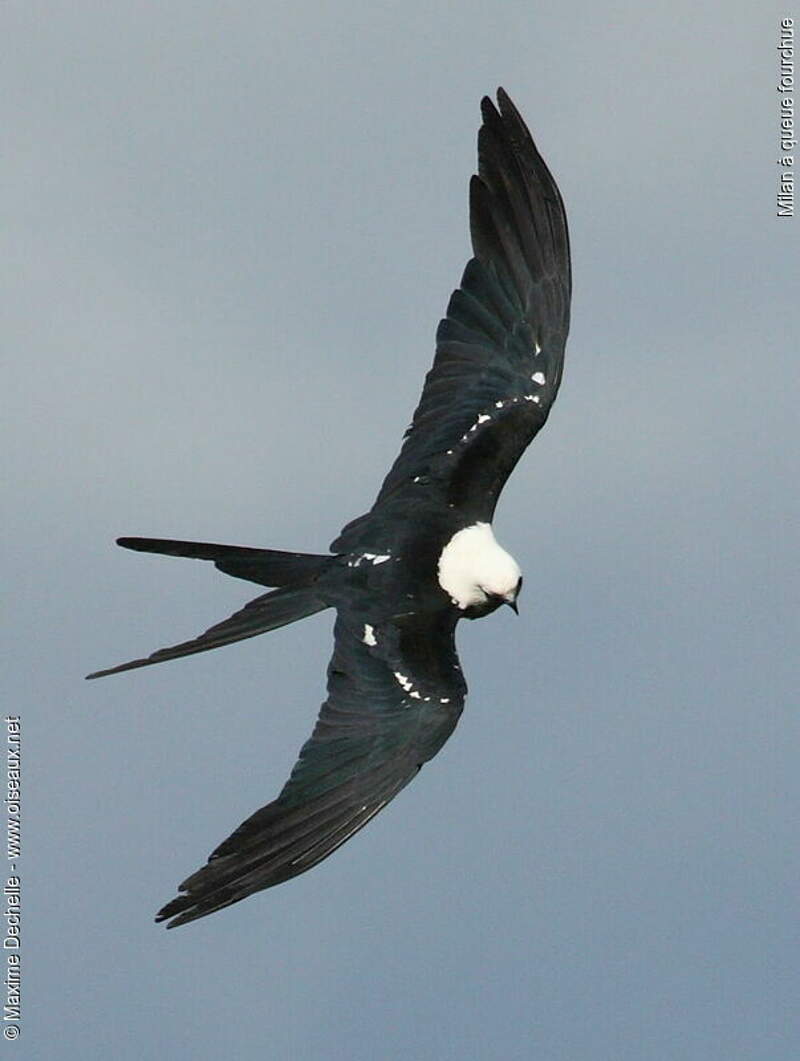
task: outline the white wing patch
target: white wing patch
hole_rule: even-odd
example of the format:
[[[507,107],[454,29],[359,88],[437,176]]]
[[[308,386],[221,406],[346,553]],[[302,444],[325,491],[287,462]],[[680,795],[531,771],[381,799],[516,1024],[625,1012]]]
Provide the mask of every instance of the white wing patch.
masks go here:
[[[369,624],[364,624],[364,630],[362,639],[363,643],[371,647],[377,645],[377,639],[374,632],[374,627]]]
[[[412,691],[413,686],[413,682],[406,676],[399,672],[394,672],[394,677],[406,692]]]
[[[424,696],[415,688],[412,680],[400,672],[393,672],[395,678],[411,699],[421,700],[424,702],[431,702],[432,697],[428,695]],[[448,704],[452,701],[450,697],[440,697],[437,701],[442,704]]]
[[[484,423],[491,420],[491,416],[488,414],[479,414],[476,420],[465,434],[462,436],[461,441],[464,442],[468,440],[470,434],[473,433]]]
[[[481,413],[471,426],[461,437],[461,443],[469,441],[470,435],[477,431],[480,426],[492,419],[491,413]],[[517,404],[521,400],[518,395],[504,400],[498,400],[494,402],[494,409],[502,409],[507,405]],[[544,373],[537,371],[531,375],[531,380],[538,385],[543,385],[547,382]],[[529,395],[524,395],[522,400],[529,401],[539,404],[541,400],[539,396]],[[449,448],[446,452],[448,456],[453,455],[453,450]],[[537,355],[541,349],[537,343],[536,348]],[[419,480],[415,477],[414,482]]]
[[[391,554],[376,554],[365,552],[355,558],[347,561],[347,567],[359,567],[364,562],[368,562],[375,566],[383,563],[391,559]]]

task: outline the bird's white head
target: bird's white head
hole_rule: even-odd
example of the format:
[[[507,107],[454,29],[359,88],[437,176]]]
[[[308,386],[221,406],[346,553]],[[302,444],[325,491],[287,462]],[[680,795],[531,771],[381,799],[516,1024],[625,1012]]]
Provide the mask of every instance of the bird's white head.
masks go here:
[[[463,610],[493,603],[495,607],[504,602],[514,607],[522,581],[520,568],[512,556],[498,544],[488,523],[477,523],[457,532],[446,545],[439,558],[438,569],[439,584],[457,607]]]

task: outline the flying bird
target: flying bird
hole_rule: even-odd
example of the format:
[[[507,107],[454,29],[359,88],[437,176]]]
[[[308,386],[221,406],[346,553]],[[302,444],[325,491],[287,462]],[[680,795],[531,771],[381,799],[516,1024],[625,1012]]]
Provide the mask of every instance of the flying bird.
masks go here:
[[[504,604],[515,610],[523,579],[519,565],[493,536],[492,521],[499,494],[524,450],[546,421],[559,388],[569,321],[571,277],[567,223],[560,193],[518,111],[502,88],[496,104],[484,97],[478,141],[478,172],[470,183],[470,226],[473,255],[437,329],[435,357],[401,450],[369,511],[346,525],[325,555],[137,537],[117,539],[127,549],[211,561],[223,573],[271,588],[198,637],[89,676],[95,678],[210,650],[270,631],[328,608],[335,608],[334,648],[327,675],[327,695],[312,733],[278,797],[246,819],[179,888],[180,894],[156,914],[171,928],[206,915],[303,873],[330,855],[387,805],[448,740],[461,714],[467,689],[455,648],[458,620],[483,618]]]

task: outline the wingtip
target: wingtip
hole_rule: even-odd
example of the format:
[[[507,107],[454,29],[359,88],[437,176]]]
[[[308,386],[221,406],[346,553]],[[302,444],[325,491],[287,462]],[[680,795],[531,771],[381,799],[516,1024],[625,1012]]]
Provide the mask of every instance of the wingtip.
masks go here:
[[[194,902],[186,895],[180,895],[163,906],[156,914],[154,920],[155,924],[165,924],[164,927],[169,930],[197,919],[210,911],[200,912]]]
[[[484,123],[491,122],[493,118],[497,117],[498,113],[494,101],[486,94],[481,100],[480,106],[482,118]]]
[[[488,131],[492,131],[504,139],[518,137],[532,139],[525,123],[511,98],[501,85],[496,90],[496,103],[488,96],[484,96],[481,102],[482,127],[479,133],[479,151],[481,139],[486,136]]]
[[[502,86],[499,86],[497,90],[497,96],[499,115],[503,122],[510,128],[517,127],[516,132],[533,140],[529,130],[519,111],[510,96]]]
[[[481,101],[481,109],[485,115],[487,108],[491,114],[503,114],[508,111],[515,112],[516,109],[508,93],[502,86],[498,86],[495,93],[496,101],[486,94]]]

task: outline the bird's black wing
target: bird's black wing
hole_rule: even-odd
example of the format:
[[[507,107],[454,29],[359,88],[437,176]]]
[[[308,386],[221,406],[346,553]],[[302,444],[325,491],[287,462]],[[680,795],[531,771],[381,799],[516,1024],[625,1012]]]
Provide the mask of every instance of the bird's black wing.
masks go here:
[[[571,279],[567,223],[561,195],[515,106],[503,90],[498,90],[499,111],[487,97],[482,100],[483,123],[478,136],[479,171],[470,184],[470,221],[474,258],[467,264],[459,289],[454,292],[437,333],[436,355],[400,454],[386,477],[374,507],[398,498],[404,502],[422,490],[436,490],[472,518],[490,521],[502,487],[525,448],[545,422],[559,387],[569,322]],[[333,546],[334,550],[355,546],[370,514],[348,525]]]
[[[236,902],[252,893],[290,879],[319,863],[360,829],[392,799],[440,749],[455,728],[466,691],[454,646],[455,619],[448,612],[435,617],[408,617],[372,626],[340,612],[335,626],[335,647],[328,671],[328,694],[313,732],[278,798],[252,815],[210,855],[209,862],[180,885],[181,894],[161,910],[156,918],[173,928]]]

